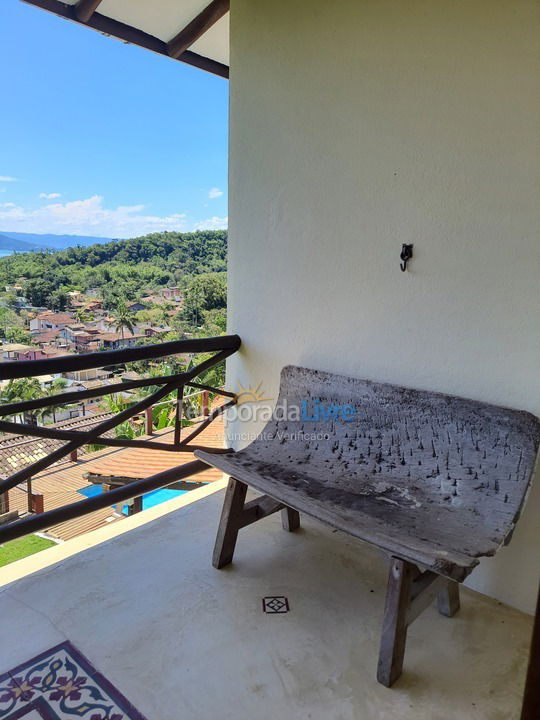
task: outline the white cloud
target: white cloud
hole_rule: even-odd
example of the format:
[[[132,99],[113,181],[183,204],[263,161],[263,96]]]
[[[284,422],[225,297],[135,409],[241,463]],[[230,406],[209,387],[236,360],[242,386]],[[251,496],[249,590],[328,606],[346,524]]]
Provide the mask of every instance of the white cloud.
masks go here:
[[[8,209],[10,208],[14,208],[16,207],[15,203],[9,202],[5,202],[7,203],[0,203],[0,208]]]
[[[104,207],[103,196],[95,195],[86,199],[63,203],[52,203],[34,210],[30,210],[12,204],[8,207],[0,207],[0,226],[13,231],[46,233],[92,235],[117,238],[133,237],[149,233],[170,230],[186,230],[186,215],[177,213],[166,216],[156,216],[143,213],[145,205],[121,206],[111,209]]]
[[[48,200],[52,200],[57,199],[61,197],[61,194],[57,193],[40,193],[39,196],[40,199]]]
[[[195,223],[193,229],[194,230],[214,230],[227,229],[228,225],[228,216],[223,217],[213,216],[214,217]]]
[[[0,182],[16,182],[17,180],[18,179],[11,176],[0,176]]]
[[[208,197],[211,199],[215,199],[222,196],[223,195],[223,191],[216,187],[213,188],[209,190]]]

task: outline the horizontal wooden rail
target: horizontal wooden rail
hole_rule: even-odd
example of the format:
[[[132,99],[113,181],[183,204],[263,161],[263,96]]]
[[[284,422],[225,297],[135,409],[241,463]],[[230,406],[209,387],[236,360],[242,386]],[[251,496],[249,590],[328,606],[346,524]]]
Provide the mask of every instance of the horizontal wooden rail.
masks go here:
[[[0,527],[0,544],[31,533],[39,532],[57,524],[83,516],[91,512],[105,508],[125,501],[143,494],[172,484],[208,469],[208,465],[201,461],[195,460],[157,474],[142,480],[137,480],[122,487],[104,493],[100,495],[63,506],[40,514],[27,517]]]
[[[237,351],[242,343],[238,335],[230,335],[211,338],[187,339],[147,346],[142,346],[96,353],[88,353],[70,357],[66,356],[48,359],[25,361],[15,361],[0,363],[0,380],[7,380],[45,375],[49,374],[70,372],[122,364],[130,362],[160,358],[175,354],[202,353],[224,350]]]
[[[183,441],[174,445],[143,440],[136,440],[102,437],[93,438],[90,442],[102,445],[118,447],[135,447],[151,449],[162,449],[168,451],[177,451],[191,439],[197,436],[216,418],[235,403],[233,400],[218,407],[196,427],[194,431]],[[0,432],[14,434],[18,432],[32,437],[66,441],[79,440],[84,441],[92,431],[64,430],[59,428],[23,424],[0,421]],[[109,420],[114,420],[119,416],[114,416]]]
[[[227,391],[223,388],[216,388],[212,386],[199,383],[195,382],[190,382],[185,384],[187,386],[211,392],[225,397],[236,398],[237,394],[233,392]]]
[[[129,419],[135,414],[143,411],[157,400],[169,393],[173,385],[167,385],[155,393],[145,398],[134,406],[126,409],[84,434],[84,439],[71,440],[65,445],[55,450],[48,455],[25,467],[4,480],[0,480],[0,492],[4,492],[27,480],[85,444],[96,442],[100,435],[112,429],[117,425]]]
[[[232,406],[236,404],[236,400],[232,400],[218,407],[207,416],[205,420],[200,423],[182,442],[181,445],[186,445],[197,436],[215,419],[227,409]]]
[[[170,375],[166,376],[159,376],[151,379],[147,378],[101,386],[94,389],[73,391],[61,393],[43,398],[6,404],[0,407],[0,416],[15,415],[34,410],[57,405],[64,405],[79,402],[86,399],[95,398],[122,392],[126,392],[138,388],[170,383],[174,376]]]
[[[134,482],[98,497],[88,499],[48,512],[43,512],[43,504],[35,501],[32,491],[32,477],[66,457],[76,462],[78,448],[94,444],[114,447],[135,448],[183,453],[201,449],[216,453],[230,452],[225,448],[211,448],[191,443],[211,422],[237,401],[235,393],[196,382],[196,378],[210,368],[222,362],[240,347],[240,337],[233,335],[214,338],[184,340],[112,351],[44,360],[4,363],[0,365],[0,379],[12,379],[75,371],[142,360],[159,359],[172,355],[205,353],[206,358],[186,371],[103,386],[91,390],[62,393],[49,397],[0,405],[0,417],[12,416],[56,405],[79,402],[87,397],[93,398],[120,393],[139,387],[150,387],[150,394],[129,403],[119,412],[112,415],[107,413],[88,430],[34,425],[0,420],[0,432],[27,436],[65,443],[48,454],[15,471],[10,477],[0,479],[0,495],[26,482],[30,517],[6,524],[1,529],[0,542],[48,527],[161,487],[200,471],[207,466],[199,461],[191,462],[147,479]],[[133,419],[136,415],[144,414],[152,432],[152,409],[171,394],[175,393],[176,414],[174,440],[172,444],[150,440],[107,437],[108,433],[122,423]],[[181,438],[182,412],[182,401],[203,394],[203,417],[186,438]],[[210,412],[207,398],[209,391],[230,399]],[[183,396],[186,385],[196,390],[190,395]]]
[[[3,446],[1,443],[6,438],[0,438],[0,450],[11,450],[26,445],[26,444],[35,442],[35,437],[29,437]],[[93,416],[88,416],[86,419],[88,424],[96,423],[102,419],[110,417],[113,413],[108,412]],[[26,434],[20,431],[22,425],[16,424],[18,431],[15,433],[9,433],[21,437]],[[76,423],[78,419],[74,419],[70,422]],[[162,403],[158,403],[155,405],[159,405]]]
[[[21,401],[0,406],[0,417],[11,415],[16,415],[26,412],[47,407],[77,403],[83,400],[96,398],[117,393],[126,392],[138,388],[170,383],[174,377],[179,377],[181,373],[171,375],[143,378],[136,380],[106,385],[91,389],[66,392],[33,400]],[[190,387],[199,388],[227,397],[236,398],[235,393],[230,392],[208,386],[185,381],[185,385]]]
[[[101,435],[135,415],[141,413],[147,408],[163,398],[171,392],[192,379],[205,370],[220,362],[230,355],[235,350],[223,350],[215,355],[207,359],[196,366],[185,372],[170,376],[169,383],[148,396],[101,423],[86,433],[81,433],[80,437],[71,441],[42,458],[16,472],[8,478],[0,481],[0,493],[4,492],[29,479],[49,466],[86,444],[98,442]],[[42,362],[38,361],[27,361],[25,364]]]

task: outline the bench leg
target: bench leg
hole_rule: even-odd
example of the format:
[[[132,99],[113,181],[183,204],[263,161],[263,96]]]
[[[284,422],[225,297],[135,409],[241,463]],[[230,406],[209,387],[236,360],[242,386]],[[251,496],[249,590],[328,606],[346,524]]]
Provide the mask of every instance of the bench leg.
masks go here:
[[[459,609],[459,584],[429,570],[421,571],[414,564],[392,556],[385,605],[377,675],[378,681],[389,688],[398,678],[402,671],[408,626],[437,598],[439,612],[451,618]]]
[[[300,527],[300,517],[297,511],[266,495],[262,495],[246,503],[245,501],[248,485],[230,477],[226,492],[216,539],[214,549],[212,563],[215,568],[219,569],[231,563],[233,558],[239,530],[276,512],[281,511],[283,528],[292,532]]]
[[[300,528],[300,516],[299,512],[289,507],[286,507],[281,510],[281,516],[283,529],[287,531],[292,532]]]
[[[219,525],[214,548],[212,563],[214,567],[219,569],[232,562],[233,557],[238,534],[241,527],[241,521],[247,489],[247,485],[230,477],[226,492]]]
[[[408,623],[407,618],[411,600],[411,593],[413,580],[418,574],[417,568],[412,564],[397,558],[391,558],[391,564],[389,574],[377,672],[377,681],[389,688],[401,675],[405,650]]]
[[[451,617],[455,615],[460,608],[459,589],[459,583],[452,581],[448,581],[445,587],[438,592],[437,599],[438,609],[439,613],[447,617]]]

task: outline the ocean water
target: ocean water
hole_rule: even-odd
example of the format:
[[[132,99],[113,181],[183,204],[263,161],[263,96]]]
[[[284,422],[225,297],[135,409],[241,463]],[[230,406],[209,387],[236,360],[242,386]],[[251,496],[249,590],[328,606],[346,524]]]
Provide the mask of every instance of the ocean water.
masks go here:
[[[4,257],[13,254],[13,251],[11,250],[0,250],[0,257]]]

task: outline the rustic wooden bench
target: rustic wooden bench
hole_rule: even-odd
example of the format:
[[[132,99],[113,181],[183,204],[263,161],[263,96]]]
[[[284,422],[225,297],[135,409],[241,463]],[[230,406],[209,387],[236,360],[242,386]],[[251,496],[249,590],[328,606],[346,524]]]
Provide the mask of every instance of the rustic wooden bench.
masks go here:
[[[380,682],[388,687],[401,675],[408,625],[437,597],[439,612],[450,617],[459,609],[458,583],[465,579],[483,556],[491,556],[510,538],[529,486],[540,441],[540,421],[531,414],[467,399],[289,366],[282,370],[278,406],[289,408],[289,419],[270,420],[258,438],[243,450],[220,456],[197,451],[198,458],[230,475],[212,562],[217,569],[231,563],[239,529],[280,510],[285,530],[299,528],[299,511],[383,549],[391,558],[377,676]],[[245,500],[248,485],[266,494],[246,504]]]

